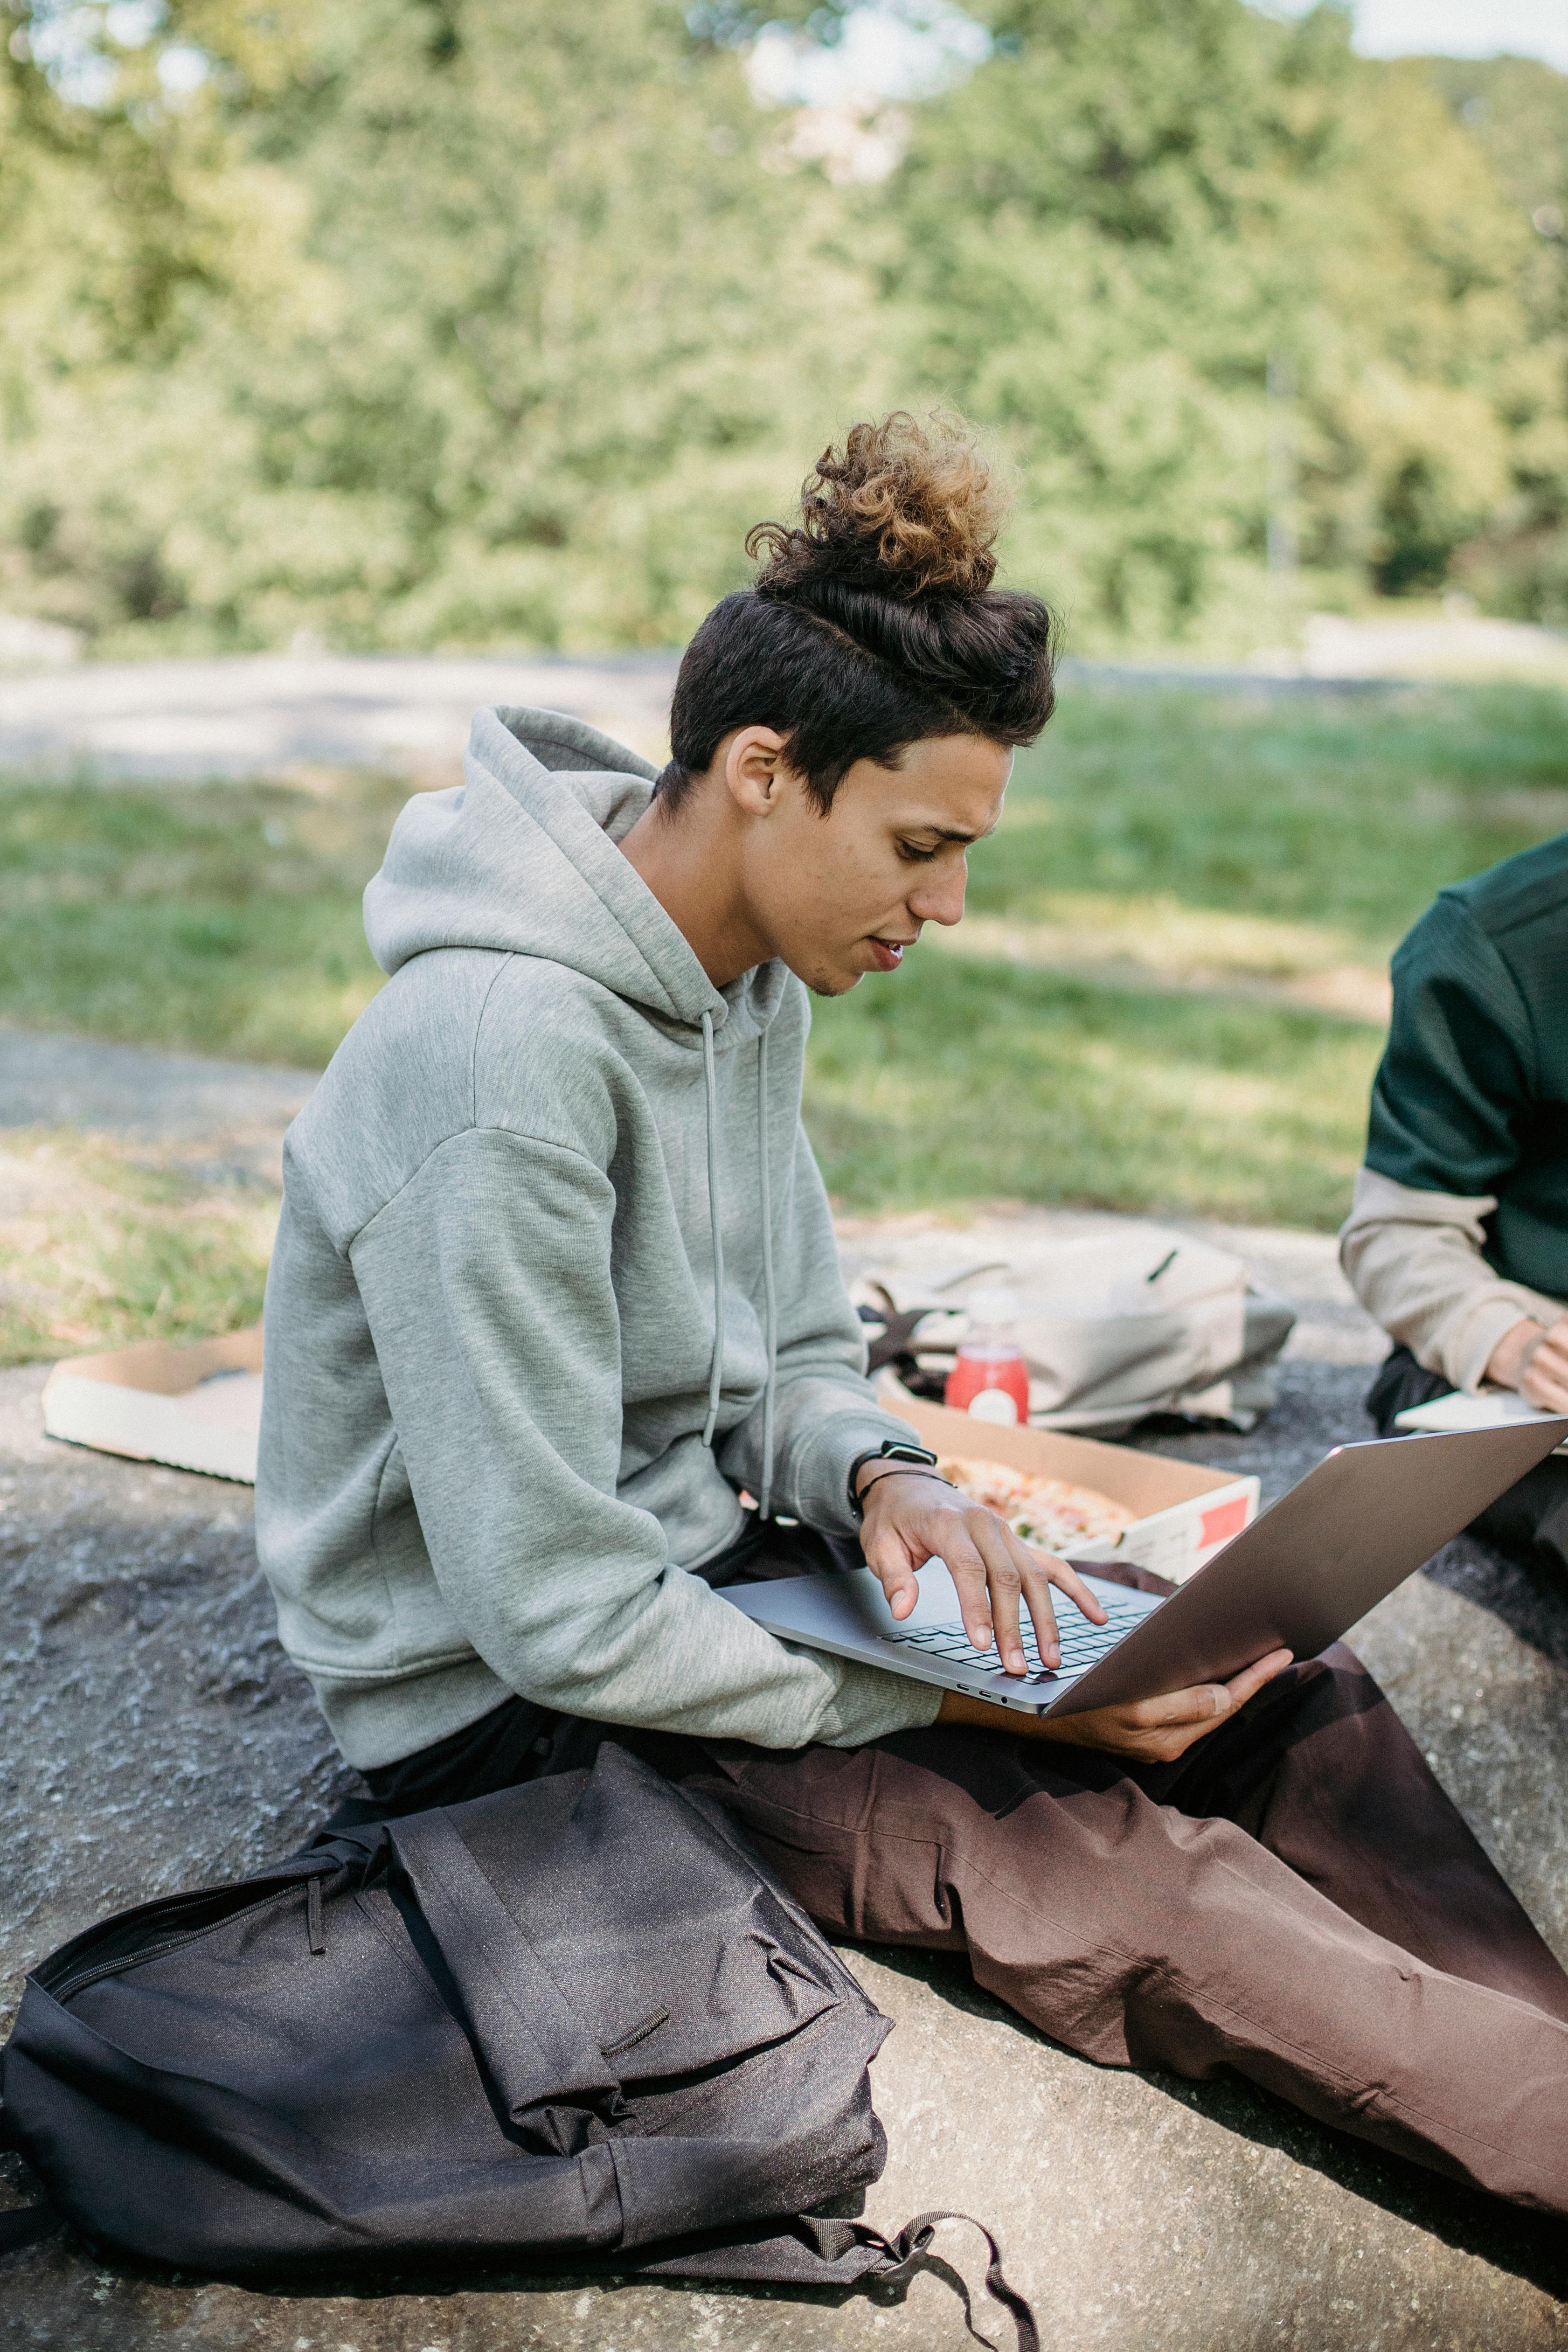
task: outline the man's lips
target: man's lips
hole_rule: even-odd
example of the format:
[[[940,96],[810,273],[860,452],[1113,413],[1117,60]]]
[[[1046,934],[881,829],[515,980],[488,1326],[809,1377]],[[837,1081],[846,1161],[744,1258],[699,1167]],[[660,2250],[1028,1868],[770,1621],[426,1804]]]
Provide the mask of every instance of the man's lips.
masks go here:
[[[874,961],[874,967],[886,972],[899,969],[906,948],[915,943],[913,940],[889,940],[872,935],[868,941]]]

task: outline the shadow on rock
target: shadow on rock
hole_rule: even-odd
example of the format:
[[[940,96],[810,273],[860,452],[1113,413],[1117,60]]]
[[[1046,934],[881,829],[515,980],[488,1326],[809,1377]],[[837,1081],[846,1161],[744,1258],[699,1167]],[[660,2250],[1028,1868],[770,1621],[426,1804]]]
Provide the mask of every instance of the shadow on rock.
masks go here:
[[[1558,1666],[1568,1666],[1568,1587],[1560,1572],[1513,1560],[1474,1536],[1462,1535],[1443,1548],[1422,1571],[1429,1578],[1497,1617],[1521,1641]]]

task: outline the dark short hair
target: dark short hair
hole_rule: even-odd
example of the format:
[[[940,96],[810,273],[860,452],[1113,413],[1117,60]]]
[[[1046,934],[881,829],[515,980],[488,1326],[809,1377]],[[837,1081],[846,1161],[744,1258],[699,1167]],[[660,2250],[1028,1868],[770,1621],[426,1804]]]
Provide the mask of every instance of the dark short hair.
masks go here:
[[[678,808],[729,733],[749,725],[766,725],[786,738],[787,758],[825,814],[850,766],[867,758],[892,767],[905,747],[927,737],[964,733],[1015,746],[1033,741],[1054,709],[1055,623],[1048,606],[1031,594],[994,589],[993,543],[1005,509],[985,459],[955,419],[922,425],[902,413],[850,429],[843,451],[827,449],[803,489],[801,525],[762,524],[747,537],[747,553],[767,552],[755,586],[726,596],[699,627],[681,661],[671,711],[672,758],[655,788],[665,805]]]

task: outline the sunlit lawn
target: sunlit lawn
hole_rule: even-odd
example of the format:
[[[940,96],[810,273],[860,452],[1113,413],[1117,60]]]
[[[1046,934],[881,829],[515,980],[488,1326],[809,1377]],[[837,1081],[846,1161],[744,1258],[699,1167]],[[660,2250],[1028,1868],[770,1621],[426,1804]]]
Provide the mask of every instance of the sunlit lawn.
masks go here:
[[[408,789],[385,778],[323,777],[317,790],[226,784],[163,790],[15,786],[0,792],[0,1017],[109,1038],[305,1066],[321,1066],[382,981],[363,941],[359,899]]]
[[[849,1209],[1072,1201],[1330,1228],[1342,1217],[1360,1150],[1391,946],[1439,886],[1568,826],[1568,697],[1506,687],[1328,698],[1109,694],[1071,688],[1040,746],[1019,759],[1002,831],[973,854],[970,923],[916,950],[902,971],[816,1008],[806,1113],[835,1195]],[[387,778],[318,775],[310,784],[145,789],[13,785],[0,790],[0,1016],[33,1025],[308,1066],[321,1066],[380,981],[363,941],[358,900],[407,787]],[[64,1224],[48,1223],[13,1156],[0,1222],[11,1354],[55,1350],[64,1338],[216,1327],[255,1309],[268,1204],[95,1145],[91,1163],[58,1137],[26,1148],[55,1158]]]
[[[1387,955],[1439,887],[1568,827],[1568,697],[1505,687],[1325,698],[1068,693],[1040,745],[1019,758],[1000,833],[973,854],[967,924],[923,946],[900,974],[817,1009],[808,1104],[832,1189],[857,1210],[991,1198],[1074,1201],[1332,1228],[1343,1215],[1363,1138],[1367,1092],[1381,1045]]]
[[[271,1187],[234,1172],[188,1167],[171,1152],[119,1148],[64,1130],[7,1134],[0,1144],[0,1365],[123,1345],[145,1338],[188,1339],[239,1328],[258,1316],[278,1208]]]
[[[858,991],[816,1024],[809,1091],[810,1122],[831,1191],[855,1211],[1005,1198],[1036,1202],[1083,1202],[1310,1226],[1339,1222],[1360,1148],[1379,1033],[1362,1024],[1253,1003],[1097,988],[1059,974],[954,958],[910,963],[893,989]]]

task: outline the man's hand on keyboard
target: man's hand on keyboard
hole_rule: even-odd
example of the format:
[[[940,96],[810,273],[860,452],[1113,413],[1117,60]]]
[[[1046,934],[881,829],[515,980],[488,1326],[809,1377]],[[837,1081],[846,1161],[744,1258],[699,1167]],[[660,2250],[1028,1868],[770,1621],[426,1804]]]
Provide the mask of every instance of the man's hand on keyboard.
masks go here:
[[[1065,1716],[1028,1720],[985,1702],[952,1692],[944,1697],[937,1720],[942,1723],[964,1723],[1090,1747],[1144,1762],[1172,1762],[1237,1712],[1260,1688],[1292,1662],[1290,1652],[1281,1649],[1269,1654],[1224,1685],[1204,1685],[1159,1698]]]
[[[1029,1668],[1020,1634],[1020,1601],[1029,1608],[1041,1662],[1053,1669],[1060,1663],[1060,1648],[1049,1588],[1058,1587],[1095,1626],[1106,1623],[1106,1611],[1068,1563],[1031,1549],[997,1515],[937,1479],[905,1471],[891,1473],[874,1458],[865,1465],[861,1490],[866,1499],[860,1542],[868,1563],[879,1579],[896,1621],[907,1618],[920,1599],[915,1571],[934,1557],[945,1562],[957,1591],[966,1635],[976,1650],[987,1651],[994,1635],[998,1663],[1009,1673],[1022,1676]]]

